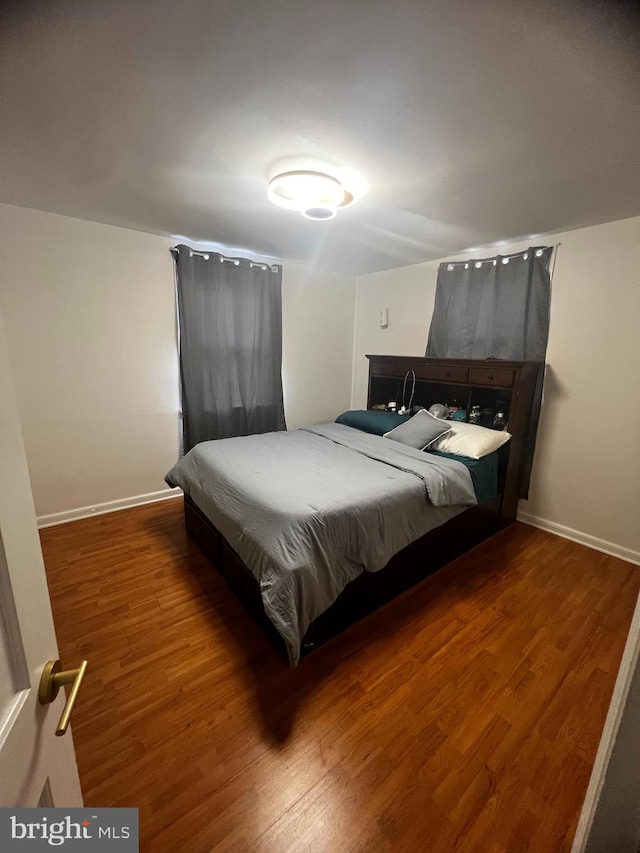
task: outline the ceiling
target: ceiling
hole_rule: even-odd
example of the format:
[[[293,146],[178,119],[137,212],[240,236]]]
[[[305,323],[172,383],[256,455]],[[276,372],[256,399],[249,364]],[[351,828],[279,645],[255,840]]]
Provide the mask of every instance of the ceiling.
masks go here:
[[[28,0],[1,5],[0,201],[357,275],[421,262],[492,243],[639,215],[640,46],[631,4],[616,3],[431,0]],[[370,184],[366,197],[328,223],[313,222],[269,204],[264,190],[276,164],[293,157],[359,170]]]

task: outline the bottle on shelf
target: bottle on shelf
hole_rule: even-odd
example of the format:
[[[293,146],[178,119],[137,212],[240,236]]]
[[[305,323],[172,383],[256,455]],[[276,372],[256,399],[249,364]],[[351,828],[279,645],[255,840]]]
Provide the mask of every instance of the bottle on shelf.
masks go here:
[[[479,405],[473,405],[470,412],[469,417],[469,423],[479,425],[481,418],[481,410]]]
[[[496,414],[493,420],[492,425],[493,430],[503,430],[506,428],[507,424],[506,418],[503,410],[501,408]]]

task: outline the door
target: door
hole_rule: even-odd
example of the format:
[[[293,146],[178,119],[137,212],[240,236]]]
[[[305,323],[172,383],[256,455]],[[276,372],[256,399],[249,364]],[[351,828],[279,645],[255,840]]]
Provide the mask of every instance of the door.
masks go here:
[[[68,807],[83,806],[71,733],[56,737],[56,730],[66,702],[65,690],[61,688],[56,699],[49,704],[41,704],[38,695],[41,675],[47,662],[58,658],[58,653],[20,425],[9,365],[3,321],[0,313],[0,697],[0,806],[47,807],[55,806]]]

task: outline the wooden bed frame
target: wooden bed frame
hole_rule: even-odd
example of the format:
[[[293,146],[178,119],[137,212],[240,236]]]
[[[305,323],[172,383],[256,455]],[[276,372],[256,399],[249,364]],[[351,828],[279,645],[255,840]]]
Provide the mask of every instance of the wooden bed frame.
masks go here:
[[[416,396],[421,404],[440,401],[433,394],[455,393],[469,401],[485,397],[495,390],[510,401],[509,430],[513,438],[499,450],[498,495],[494,500],[465,510],[442,525],[432,530],[396,554],[382,570],[374,573],[364,572],[347,585],[336,601],[309,625],[301,644],[301,657],[308,653],[451,561],[514,521],[521,481],[532,453],[531,424],[538,425],[535,409],[536,391],[541,387],[543,364],[536,362],[493,362],[487,362],[380,356],[367,356],[370,360],[369,383],[369,408],[375,403],[377,378],[383,394],[388,390],[390,382],[410,368],[423,375]],[[185,493],[184,508],[186,529],[279,650],[288,658],[285,644],[264,612],[258,581],[216,528]]]
[[[301,657],[308,653],[465,552],[497,532],[500,527],[500,496],[492,502],[468,509],[431,531],[396,554],[382,570],[374,573],[364,572],[347,585],[334,604],[314,620],[306,632],[301,645]],[[258,581],[219,532],[186,494],[184,500],[185,525],[189,535],[193,538],[241,601],[283,655],[288,658],[284,642],[264,612]]]

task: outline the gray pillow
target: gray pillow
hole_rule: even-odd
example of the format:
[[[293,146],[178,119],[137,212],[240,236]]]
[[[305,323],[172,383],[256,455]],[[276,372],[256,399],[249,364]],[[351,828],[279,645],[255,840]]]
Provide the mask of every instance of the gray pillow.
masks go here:
[[[447,422],[435,417],[425,410],[421,410],[407,421],[389,432],[385,433],[383,437],[408,445],[419,450],[423,450],[443,435],[451,430],[451,426]]]

